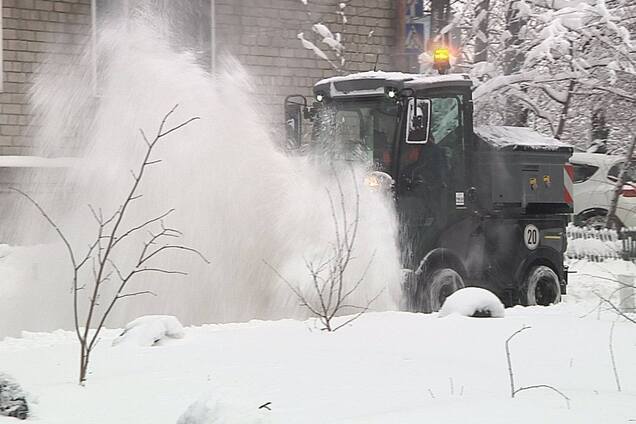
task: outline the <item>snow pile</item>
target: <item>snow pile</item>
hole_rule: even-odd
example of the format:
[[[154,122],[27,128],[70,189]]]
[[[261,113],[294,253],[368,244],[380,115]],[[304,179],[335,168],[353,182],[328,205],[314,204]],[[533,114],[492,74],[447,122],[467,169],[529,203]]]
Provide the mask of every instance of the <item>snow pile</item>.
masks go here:
[[[25,394],[21,387],[10,376],[0,373],[0,415],[18,418],[19,419],[26,419],[29,413],[29,409]]]
[[[597,229],[585,227],[579,227],[569,224],[567,230],[568,244],[566,254],[568,258],[599,260],[600,259],[617,259],[621,257],[622,247],[622,243],[617,232],[610,229]]]
[[[176,339],[183,338],[185,334],[182,325],[176,317],[164,315],[151,315],[139,317],[126,325],[124,331],[120,336],[113,340],[113,346],[122,345],[147,346],[154,346],[167,339]]]
[[[503,305],[496,295],[485,289],[474,287],[469,287],[458,290],[448,297],[445,301],[439,313],[439,317],[444,317],[453,314],[457,314],[469,317],[488,317],[503,318],[505,314]]]
[[[591,257],[606,258],[619,258],[622,246],[620,241],[608,241],[596,239],[586,239],[580,238],[578,239],[569,239],[567,249],[566,256],[570,258],[587,258]]]
[[[223,424],[227,423],[238,424],[265,424],[270,422],[268,415],[271,414],[269,403],[261,405],[251,404],[244,402],[231,401],[221,397],[217,394],[205,396],[190,405],[184,413],[178,418],[177,424]]]
[[[592,262],[585,260],[570,260],[568,264],[570,273],[568,288],[568,293],[564,298],[567,303],[576,304],[574,303],[585,304],[590,308],[598,306],[601,297],[610,300],[617,306],[622,302],[621,295],[625,293],[620,291],[622,285],[618,282],[622,275],[632,275],[636,276],[636,265],[630,261],[608,259],[602,262]]]

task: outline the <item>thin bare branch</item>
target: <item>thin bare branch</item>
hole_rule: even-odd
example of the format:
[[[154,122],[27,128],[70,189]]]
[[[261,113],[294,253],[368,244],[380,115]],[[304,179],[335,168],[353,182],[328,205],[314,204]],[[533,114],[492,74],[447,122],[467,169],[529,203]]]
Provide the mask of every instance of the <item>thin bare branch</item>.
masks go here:
[[[199,257],[207,264],[211,263],[201,252],[196,249],[185,246],[179,245],[164,245],[150,253],[143,259],[140,265],[146,262],[158,254],[164,251],[169,250],[180,250],[189,252],[193,253]]]
[[[507,339],[505,343],[505,348],[508,367],[509,379],[510,383],[511,395],[514,398],[516,392],[515,387],[514,380],[514,376],[512,364],[510,351],[509,344],[514,337],[522,332],[531,328],[530,326],[525,326],[525,324],[522,328],[516,331],[509,337]]]
[[[140,268],[142,269],[135,270],[134,273],[136,274],[146,272],[153,272],[172,275],[180,275],[184,276],[188,275],[188,273],[183,271],[173,270],[169,270],[158,268]]]
[[[10,190],[14,191],[20,194],[36,207],[36,208],[58,235],[64,244],[73,267],[73,274],[72,287],[74,311],[74,325],[76,333],[80,343],[84,343],[85,339],[81,334],[79,324],[78,310],[77,305],[78,301],[77,297],[78,291],[78,269],[79,269],[72,246],[60,228],[40,205],[40,204],[29,195],[23,191],[19,189],[11,187]],[[83,266],[87,259],[85,259],[80,262]],[[90,257],[90,250],[88,255]]]
[[[621,385],[619,375],[617,369],[614,351],[613,344],[614,328],[615,330],[616,320],[611,325],[609,336],[609,350],[612,367],[618,392],[621,392]]]
[[[543,384],[538,384],[540,385],[535,385],[520,387],[520,388],[516,390],[514,394],[517,394],[523,391],[534,389],[545,388],[553,391],[561,396],[565,401],[568,409],[570,409],[570,398],[564,394],[564,393],[552,386]]]
[[[156,297],[158,295],[157,294],[151,291],[140,291],[138,292],[128,293],[116,296],[116,299],[122,299],[124,298],[137,296],[144,295],[151,295]]]
[[[141,224],[131,228],[116,238],[117,239],[113,242],[113,246],[115,246],[121,241],[133,233],[146,227],[151,224],[162,220],[171,214],[176,210],[173,208],[156,217],[148,220]]]
[[[193,117],[182,123],[160,134],[159,137],[164,137],[173,132],[176,131],[192,122],[200,119],[200,117]]]
[[[610,306],[617,314],[631,322],[635,324],[636,324],[636,320],[632,318],[626,314],[610,300],[605,298],[600,295],[596,293],[595,293],[597,297]]]

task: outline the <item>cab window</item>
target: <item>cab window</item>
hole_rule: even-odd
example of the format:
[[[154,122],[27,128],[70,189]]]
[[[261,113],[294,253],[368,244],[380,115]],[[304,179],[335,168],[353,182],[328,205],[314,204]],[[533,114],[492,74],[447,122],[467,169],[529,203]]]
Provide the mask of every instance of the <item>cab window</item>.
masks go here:
[[[421,164],[427,164],[433,156],[436,163],[425,166],[442,169],[435,175],[443,175],[445,180],[441,182],[454,190],[463,191],[465,172],[464,119],[462,111],[462,95],[450,95],[428,96],[417,99],[418,107],[427,122],[421,127],[426,128],[427,134],[423,137],[418,134],[416,138],[411,136],[414,131],[413,116],[418,116],[415,112],[413,99],[409,103],[406,144],[401,148],[400,161],[402,172],[409,173],[414,169],[422,168]]]

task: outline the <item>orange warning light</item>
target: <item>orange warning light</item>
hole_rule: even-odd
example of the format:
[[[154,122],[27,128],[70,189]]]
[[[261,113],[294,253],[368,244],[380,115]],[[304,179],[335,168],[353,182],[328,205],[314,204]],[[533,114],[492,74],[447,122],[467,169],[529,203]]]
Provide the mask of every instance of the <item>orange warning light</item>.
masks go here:
[[[441,74],[445,74],[450,68],[450,52],[448,48],[435,48],[433,55],[434,68]]]

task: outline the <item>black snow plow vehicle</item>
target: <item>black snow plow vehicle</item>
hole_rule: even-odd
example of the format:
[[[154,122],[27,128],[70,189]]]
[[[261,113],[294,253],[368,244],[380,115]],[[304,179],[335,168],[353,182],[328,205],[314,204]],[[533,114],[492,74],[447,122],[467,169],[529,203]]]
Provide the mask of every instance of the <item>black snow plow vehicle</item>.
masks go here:
[[[478,286],[492,291],[507,305],[547,305],[558,302],[566,291],[567,275],[563,260],[566,243],[567,214],[572,212],[572,169],[567,162],[572,152],[571,146],[524,128],[502,127],[473,127],[472,82],[468,76],[458,74],[433,76],[399,73],[366,72],[321,80],[314,87],[314,102],[310,106],[303,96],[289,96],[285,103],[289,144],[302,148],[303,120],[312,120],[310,144],[320,146],[337,154],[374,163],[365,183],[377,186],[388,183],[394,191],[401,230],[400,239],[404,268],[408,270],[404,285],[404,293],[409,310],[427,312],[438,310],[447,296],[465,286]]]

